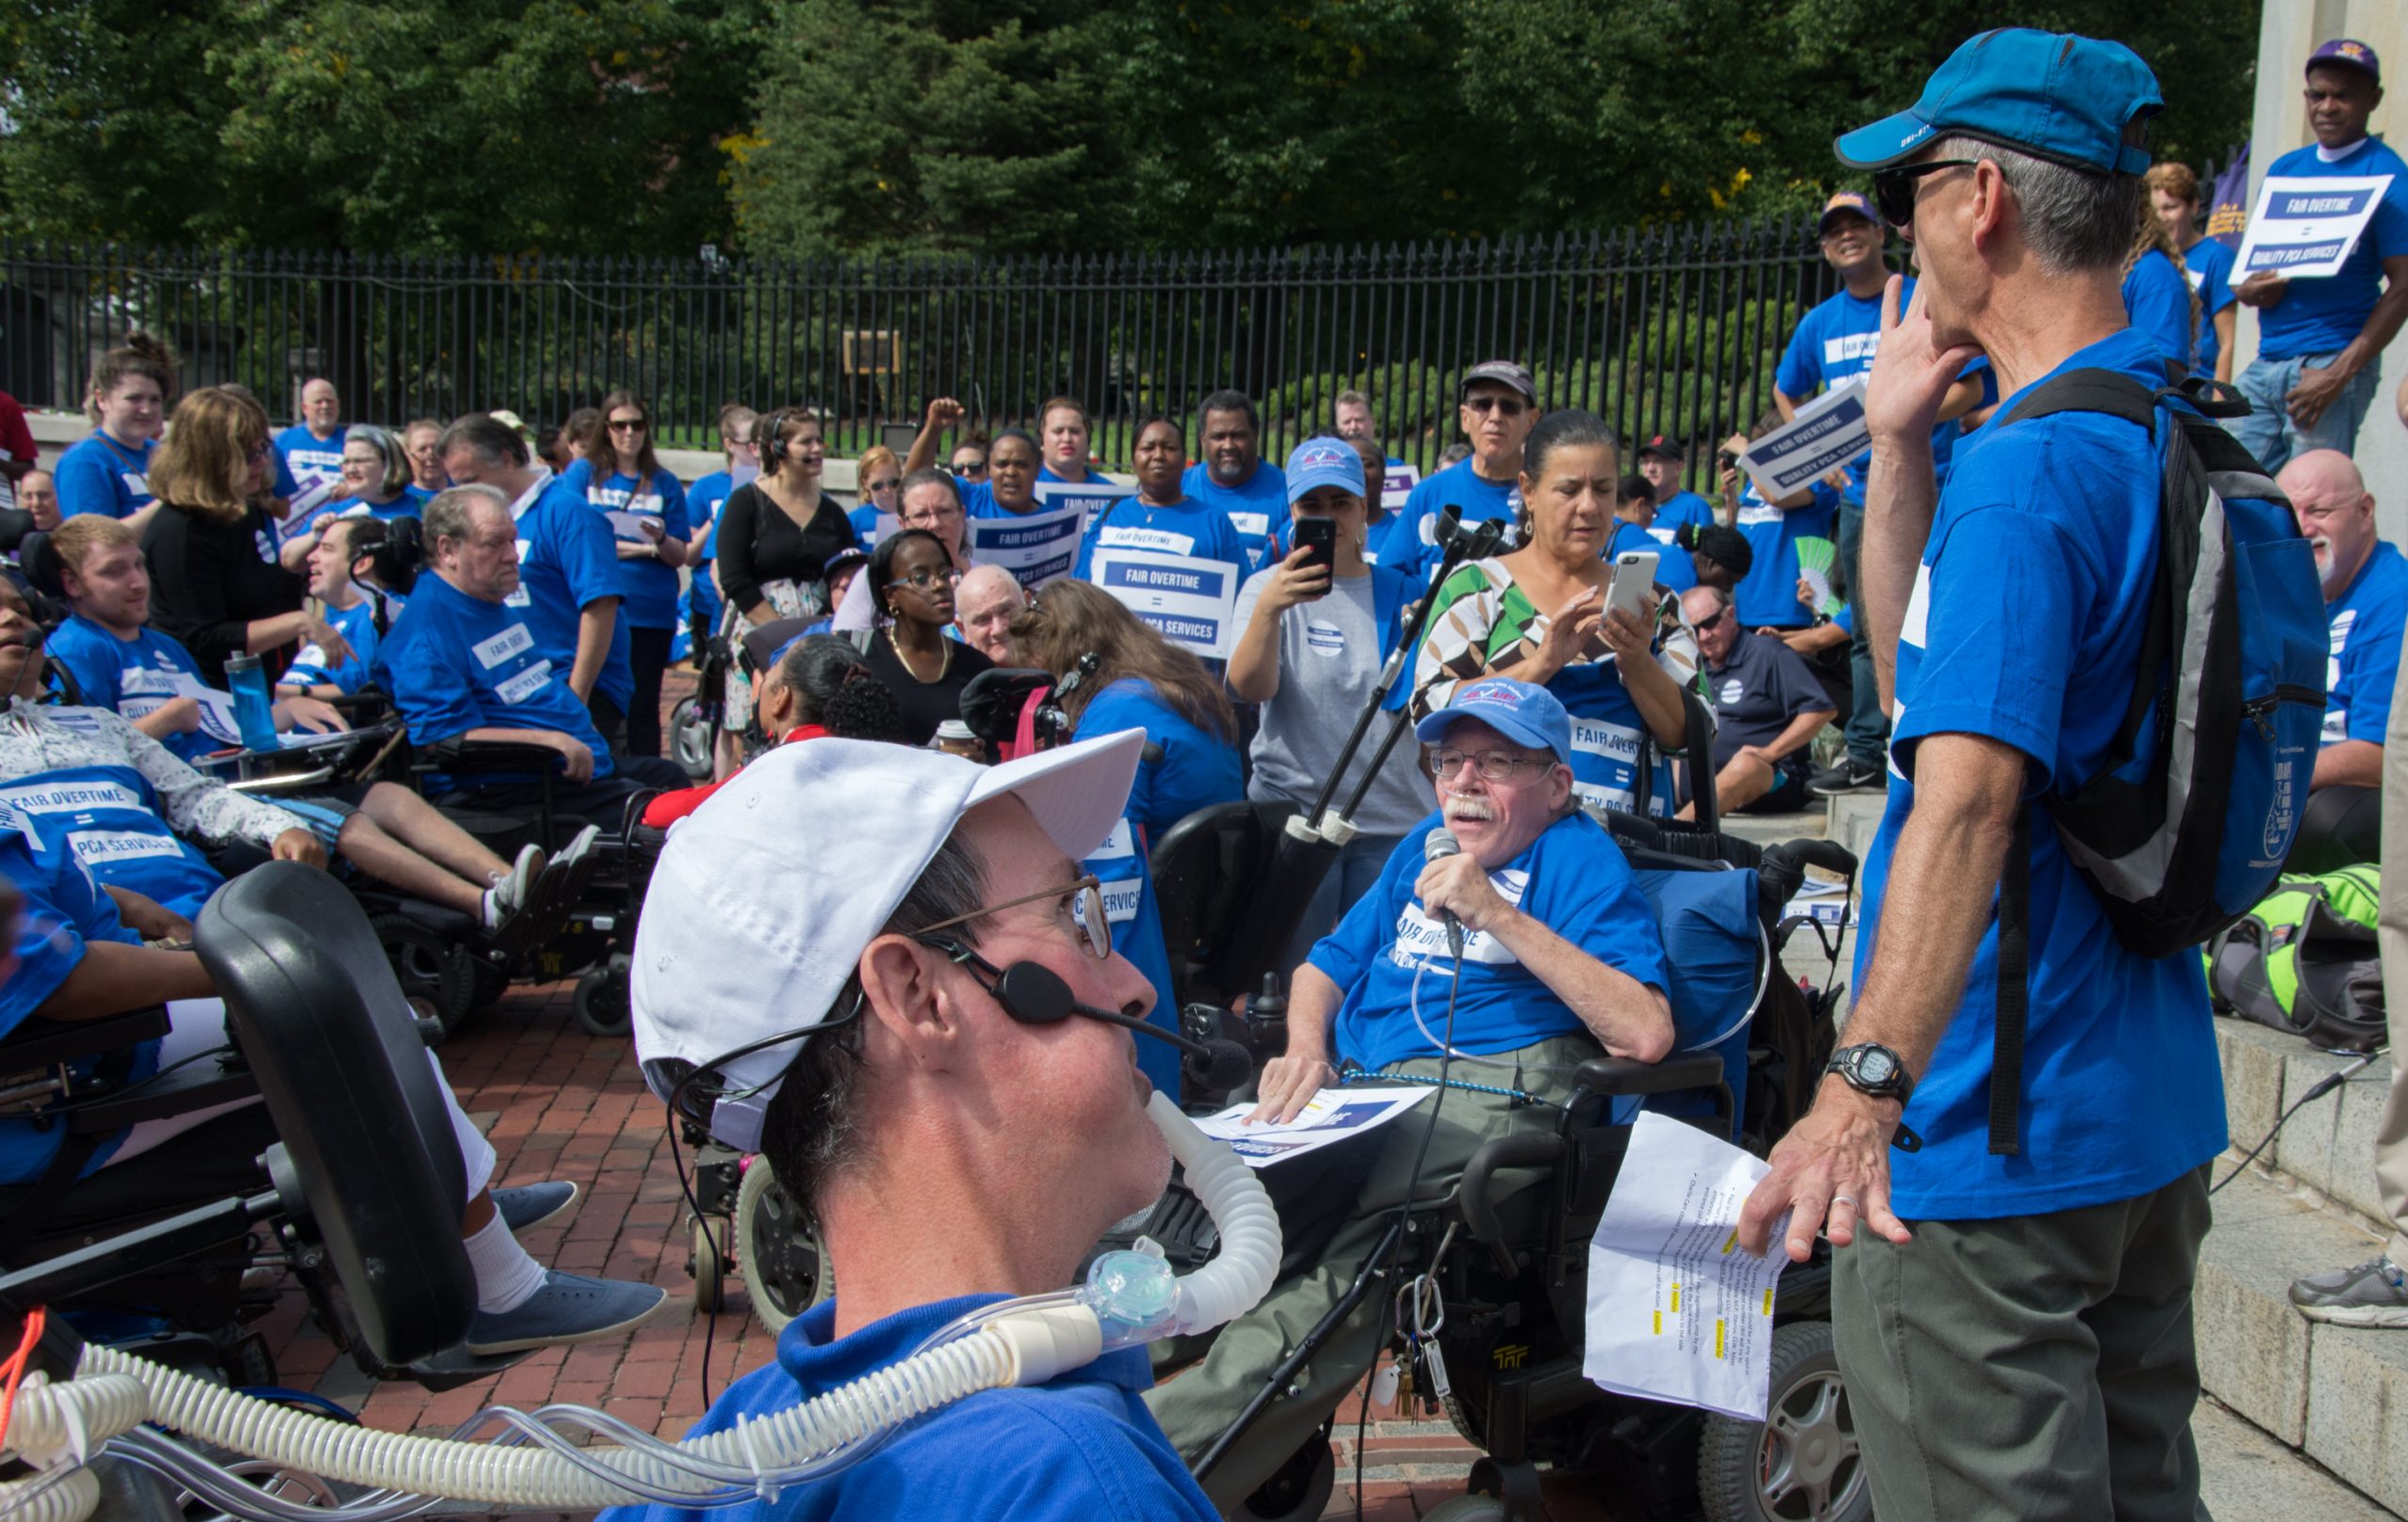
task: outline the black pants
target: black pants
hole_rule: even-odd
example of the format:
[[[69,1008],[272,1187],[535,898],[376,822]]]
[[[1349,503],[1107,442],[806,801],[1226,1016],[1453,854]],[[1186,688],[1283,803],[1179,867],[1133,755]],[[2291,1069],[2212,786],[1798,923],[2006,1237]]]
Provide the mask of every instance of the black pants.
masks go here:
[[[628,627],[634,690],[630,710],[626,717],[626,754],[637,757],[658,757],[661,750],[661,689],[673,634],[671,628]]]
[[[2285,866],[2294,873],[2321,874],[2355,864],[2376,863],[2380,858],[2382,789],[2353,785],[2331,785],[2312,791]]]
[[[548,851],[561,849],[578,830],[589,823],[599,828],[606,838],[617,838],[622,829],[628,801],[641,790],[684,787],[691,783],[674,764],[657,758],[631,758],[620,763],[616,775],[576,785],[556,778],[551,785],[555,838],[541,842]],[[531,821],[544,801],[542,785],[531,782],[458,790],[431,801],[439,806],[526,816]]]
[[[589,716],[596,731],[615,755],[625,753],[626,737],[626,722],[625,715],[615,703],[604,694],[598,685],[587,702]]]

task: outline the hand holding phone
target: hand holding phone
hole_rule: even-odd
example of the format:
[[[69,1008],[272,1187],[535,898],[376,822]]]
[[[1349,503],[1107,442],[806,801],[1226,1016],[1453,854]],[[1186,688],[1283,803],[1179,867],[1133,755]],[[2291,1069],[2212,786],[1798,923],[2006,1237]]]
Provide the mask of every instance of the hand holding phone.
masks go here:
[[[1656,612],[1655,579],[1659,558],[1657,552],[1634,550],[1622,553],[1615,558],[1614,573],[1604,613],[1609,617],[1616,610],[1624,611],[1646,626]]]
[[[1296,547],[1308,552],[1307,558],[1301,564],[1300,569],[1319,572],[1323,578],[1321,590],[1312,595],[1316,597],[1326,595],[1330,577],[1334,577],[1335,548],[1339,525],[1334,518],[1326,516],[1300,516],[1293,521],[1293,537]]]

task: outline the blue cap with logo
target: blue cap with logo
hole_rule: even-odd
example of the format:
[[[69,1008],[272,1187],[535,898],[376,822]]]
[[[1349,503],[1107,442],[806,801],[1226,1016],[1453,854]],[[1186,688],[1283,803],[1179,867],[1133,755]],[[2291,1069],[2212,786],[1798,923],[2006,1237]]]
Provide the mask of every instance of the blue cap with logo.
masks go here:
[[[1426,743],[1438,742],[1458,720],[1474,719],[1520,744],[1550,751],[1561,764],[1571,764],[1571,724],[1566,709],[1551,692],[1540,686],[1502,677],[1486,677],[1458,686],[1448,707],[1432,712],[1416,725],[1416,737]]]
[[[2327,40],[2317,47],[2310,55],[2306,66],[2310,71],[2321,65],[2337,65],[2354,68],[2368,74],[2375,83],[2380,84],[2380,68],[2378,56],[2372,48],[2359,40],[2344,38]]]
[[[2021,28],[1988,31],[1967,41],[1932,75],[1914,106],[1837,138],[1834,151],[1843,164],[1874,170],[1899,164],[1941,135],[1967,135],[2072,166],[2102,172],[2141,174],[2151,166],[2140,122],[2164,109],[2157,81],[2146,62],[2121,43]]]
[[[1828,232],[1835,219],[1850,215],[1859,217],[1871,224],[1877,231],[1881,230],[1882,222],[1872,198],[1861,192],[1844,190],[1832,194],[1827,200],[1819,217],[1817,227],[1818,233]]]
[[[1365,471],[1360,454],[1353,444],[1340,438],[1319,436],[1305,440],[1291,452],[1285,469],[1288,500],[1291,507],[1317,487],[1335,486],[1360,499],[1366,494]]]

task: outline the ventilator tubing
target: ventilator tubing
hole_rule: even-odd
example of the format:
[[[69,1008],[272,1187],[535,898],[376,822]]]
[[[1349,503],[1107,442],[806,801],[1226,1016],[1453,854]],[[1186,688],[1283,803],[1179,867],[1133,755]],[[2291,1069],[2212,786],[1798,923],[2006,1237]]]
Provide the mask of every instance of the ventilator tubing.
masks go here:
[[[1002,1302],[954,1321],[902,1361],[802,1404],[673,1446],[587,1407],[551,1406],[531,1415],[492,1407],[460,1428],[489,1440],[442,1439],[378,1432],[260,1401],[107,1347],[87,1345],[74,1380],[62,1386],[30,1381],[19,1394],[8,1446],[44,1472],[0,1489],[0,1520],[80,1522],[99,1498],[80,1462],[101,1449],[166,1473],[232,1514],[273,1522],[368,1522],[417,1514],[430,1498],[572,1512],[644,1499],[689,1506],[739,1505],[834,1473],[869,1453],[913,1419],[983,1389],[1042,1384],[1112,1348],[1215,1326],[1252,1308],[1270,1290],[1282,1252],[1277,1216],[1252,1171],[1157,1092],[1147,1108],[1217,1227],[1222,1249],[1208,1265],[1180,1279],[1143,1251],[1107,1254],[1087,1287]],[[280,1499],[138,1424],[144,1421],[329,1481],[381,1488],[340,1508],[312,1507]],[[616,1446],[579,1447],[561,1428],[613,1437]],[[489,1441],[498,1426],[511,1441]]]

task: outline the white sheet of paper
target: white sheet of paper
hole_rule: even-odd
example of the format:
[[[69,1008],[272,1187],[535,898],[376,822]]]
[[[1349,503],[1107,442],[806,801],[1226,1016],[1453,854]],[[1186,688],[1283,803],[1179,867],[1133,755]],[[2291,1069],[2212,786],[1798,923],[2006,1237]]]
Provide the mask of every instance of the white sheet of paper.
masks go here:
[[[627,542],[645,542],[650,537],[642,531],[642,525],[648,521],[659,523],[658,515],[621,510],[606,510],[605,515],[610,525],[616,539]]]
[[[2255,274],[2274,274],[2289,278],[2328,277],[2339,273],[2395,177],[2387,175],[2350,178],[2271,178],[2265,181],[2246,229],[2231,278],[2234,285]]]
[[[1768,1400],[1773,1295],[1786,1256],[1777,1250],[1760,1258],[1738,1246],[1735,1229],[1742,1204],[1768,1166],[1751,1153],[1676,1119],[1643,1112],[1635,1124],[1613,1190],[1591,1246],[1583,1374],[1603,1389],[1701,1407],[1751,1421],[1765,1419]]]
[[[1249,1101],[1196,1122],[1205,1134],[1226,1141],[1247,1165],[1258,1169],[1305,1154],[1384,1125],[1418,1104],[1435,1090],[1426,1085],[1390,1087],[1355,1087],[1320,1090],[1294,1119],[1283,1125],[1267,1122],[1247,1126],[1243,1118],[1256,1107]]]
[[[1233,615],[1242,572],[1225,562],[1137,549],[1098,547],[1089,566],[1091,580],[1171,641],[1207,658],[1226,658],[1234,642]]]
[[[1863,379],[1856,376],[1801,407],[1792,421],[1756,440],[1740,457],[1740,464],[1766,499],[1784,498],[1836,468],[1846,466],[1869,450],[1870,438],[1863,409]]]

